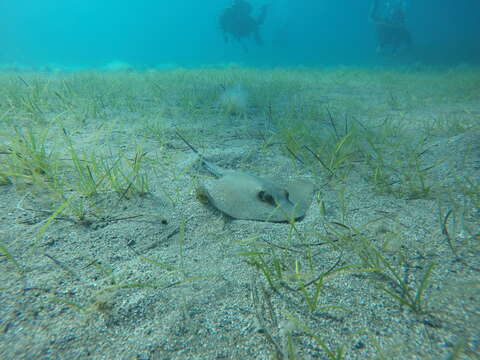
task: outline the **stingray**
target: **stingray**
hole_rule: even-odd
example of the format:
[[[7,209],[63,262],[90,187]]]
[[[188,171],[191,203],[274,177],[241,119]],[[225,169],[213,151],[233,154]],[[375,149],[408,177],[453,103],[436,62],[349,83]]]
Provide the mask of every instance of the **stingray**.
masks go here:
[[[305,180],[299,180],[291,182],[283,182],[267,179],[240,171],[223,169],[209,162],[181,135],[177,131],[177,134],[187,145],[193,151],[198,154],[202,164],[214,177],[204,181],[197,190],[201,198],[223,213],[235,219],[253,220],[275,222],[289,222],[303,219],[310,205],[314,190],[313,184]]]

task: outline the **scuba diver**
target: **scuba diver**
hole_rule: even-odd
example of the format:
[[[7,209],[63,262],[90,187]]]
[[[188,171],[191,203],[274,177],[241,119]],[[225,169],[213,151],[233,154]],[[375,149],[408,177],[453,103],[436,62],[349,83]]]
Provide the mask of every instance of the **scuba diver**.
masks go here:
[[[220,21],[220,28],[223,33],[225,42],[228,42],[229,36],[231,36],[241,43],[241,39],[248,37],[253,34],[253,35],[258,45],[264,44],[261,38],[259,29],[265,19],[268,7],[267,5],[263,5],[257,18],[252,17],[252,13],[253,9],[251,4],[245,0],[234,0],[233,4],[224,10],[220,16],[219,23]]]
[[[377,48],[377,52],[384,55],[390,55],[395,56],[401,52],[404,52],[410,49],[412,45],[412,40],[411,35],[406,26],[405,19],[405,1],[400,0],[394,1],[383,1],[382,7],[380,4],[381,0],[374,0],[370,12],[370,18],[374,23],[376,27],[378,45]]]

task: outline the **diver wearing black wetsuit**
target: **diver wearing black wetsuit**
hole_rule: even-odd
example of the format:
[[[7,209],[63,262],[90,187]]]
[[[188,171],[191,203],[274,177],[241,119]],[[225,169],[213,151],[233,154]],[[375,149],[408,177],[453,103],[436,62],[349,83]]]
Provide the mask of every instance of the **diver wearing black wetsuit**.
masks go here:
[[[267,5],[262,5],[259,16],[255,18],[252,15],[253,7],[247,0],[234,0],[231,6],[225,9],[220,16],[219,23],[220,21],[220,28],[223,33],[225,41],[228,41],[228,36],[231,36],[235,39],[240,42],[242,38],[245,38],[253,35],[257,43],[261,45],[262,44],[262,40],[260,36],[260,27],[264,22],[267,10]]]
[[[392,4],[391,3],[383,4],[384,10],[382,14],[381,9],[381,0],[374,0],[370,12],[370,18],[374,23],[376,27],[378,45],[377,48],[377,52],[384,55],[389,55],[396,56],[400,51],[405,51],[411,48],[412,42],[411,35],[406,26],[405,19],[405,5],[404,1],[397,1]]]

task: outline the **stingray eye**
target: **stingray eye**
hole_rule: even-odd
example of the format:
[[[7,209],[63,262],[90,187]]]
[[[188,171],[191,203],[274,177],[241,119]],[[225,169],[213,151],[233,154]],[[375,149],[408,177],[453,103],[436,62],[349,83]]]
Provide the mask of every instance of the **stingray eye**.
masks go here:
[[[274,199],[272,195],[262,190],[258,194],[258,196],[260,200],[269,204],[273,206],[277,205],[276,204]]]

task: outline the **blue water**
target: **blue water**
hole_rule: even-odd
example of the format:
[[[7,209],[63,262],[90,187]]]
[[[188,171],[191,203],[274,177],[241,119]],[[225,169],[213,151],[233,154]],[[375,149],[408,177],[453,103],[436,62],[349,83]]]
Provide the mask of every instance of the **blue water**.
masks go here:
[[[369,19],[370,0],[269,0],[271,6],[261,30],[264,46],[259,46],[253,39],[245,39],[242,44],[235,41],[225,43],[218,23],[219,14],[230,4],[231,0],[1,0],[0,5],[0,64],[19,64],[29,66],[100,67],[113,61],[122,61],[137,67],[170,66],[196,66],[235,63],[251,66],[344,65],[368,65],[385,63],[385,59],[375,51],[376,46],[375,27]],[[407,5],[406,22],[413,39],[414,46],[408,56],[395,60],[401,62],[443,65],[480,63],[480,0],[408,0]],[[269,1],[251,0],[257,15],[261,5]]]

